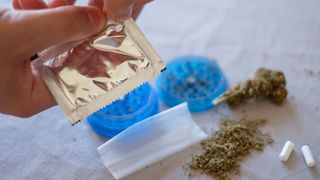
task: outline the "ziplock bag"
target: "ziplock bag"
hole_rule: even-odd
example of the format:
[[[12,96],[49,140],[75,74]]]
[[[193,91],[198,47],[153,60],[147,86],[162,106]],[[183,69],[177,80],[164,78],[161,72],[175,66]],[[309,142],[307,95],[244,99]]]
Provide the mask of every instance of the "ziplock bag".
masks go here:
[[[64,112],[71,124],[74,124],[84,118],[125,95],[127,93],[150,79],[165,68],[161,59],[144,36],[132,19],[130,19],[122,23],[112,21],[108,21],[104,31],[98,35],[81,41],[69,43],[48,49],[40,53],[36,65],[43,79],[57,102]]]
[[[101,157],[104,164],[116,179],[119,179],[127,176],[153,163],[165,158],[194,144],[208,137],[198,126],[193,120],[186,103],[177,106],[146,119],[130,127],[101,146],[97,149]]]

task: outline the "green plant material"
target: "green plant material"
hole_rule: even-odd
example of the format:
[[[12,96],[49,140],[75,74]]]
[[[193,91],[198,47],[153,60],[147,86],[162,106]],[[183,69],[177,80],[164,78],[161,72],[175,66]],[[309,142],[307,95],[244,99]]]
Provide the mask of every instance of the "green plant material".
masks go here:
[[[284,74],[280,71],[276,71],[264,68],[260,68],[255,74],[253,78],[241,83],[230,89],[220,97],[214,100],[213,103],[216,105],[226,102],[232,106],[236,106],[240,104],[245,100],[253,98],[254,99],[260,99],[267,98],[276,104],[280,104],[286,99],[287,95],[287,91],[285,87],[286,81]]]
[[[204,151],[201,155],[194,155],[190,164],[190,168],[195,169],[214,177],[220,180],[225,179],[230,179],[230,175],[239,174],[240,172],[240,163],[243,158],[250,154],[251,151],[254,150],[262,151],[265,145],[273,143],[272,138],[267,134],[263,134],[258,128],[259,125],[265,123],[266,119],[250,120],[246,119],[248,118],[244,118],[239,121],[227,120],[223,120],[220,126],[220,130],[218,131],[210,138],[201,142],[202,147]]]

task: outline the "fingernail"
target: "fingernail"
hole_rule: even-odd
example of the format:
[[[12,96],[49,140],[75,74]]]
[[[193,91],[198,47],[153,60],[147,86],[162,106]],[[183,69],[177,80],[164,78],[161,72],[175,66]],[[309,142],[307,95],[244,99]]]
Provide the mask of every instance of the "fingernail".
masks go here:
[[[131,17],[131,12],[126,12],[128,13],[123,13],[113,14],[112,13],[111,18],[117,21],[124,21]]]
[[[100,31],[103,28],[106,20],[105,21],[105,17],[101,10],[97,9],[99,8],[92,7],[88,7],[87,10],[88,16],[93,27],[97,27]]]
[[[132,13],[133,6],[129,6],[131,7],[116,10],[115,12],[114,10],[114,15],[115,15],[117,19],[121,19],[122,20],[126,19],[130,17]]]
[[[108,16],[109,17],[114,20],[123,21],[131,17],[132,12],[133,8],[133,4],[132,4],[127,7],[123,8],[124,7],[114,7],[112,6],[104,7],[105,12],[107,12]]]

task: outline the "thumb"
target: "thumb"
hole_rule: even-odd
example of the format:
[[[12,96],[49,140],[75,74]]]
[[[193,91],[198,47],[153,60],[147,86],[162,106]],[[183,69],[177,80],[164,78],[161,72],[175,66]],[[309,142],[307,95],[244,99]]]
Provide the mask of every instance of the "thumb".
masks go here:
[[[42,50],[51,46],[81,39],[86,38],[99,32],[104,27],[105,21],[105,17],[100,9],[93,7],[66,6],[52,9],[31,11],[7,11],[1,14],[0,15],[0,27],[6,27],[4,28],[0,28],[0,34],[5,37],[3,42],[7,41],[8,49],[15,49],[15,54],[18,54],[24,58],[29,57]]]

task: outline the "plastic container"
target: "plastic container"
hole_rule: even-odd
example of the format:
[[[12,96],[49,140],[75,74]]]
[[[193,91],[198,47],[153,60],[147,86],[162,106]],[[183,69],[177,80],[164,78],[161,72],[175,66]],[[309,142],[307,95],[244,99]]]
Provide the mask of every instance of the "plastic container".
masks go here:
[[[158,100],[155,92],[149,84],[145,83],[122,98],[116,101],[110,105],[105,107],[87,118],[88,123],[93,129],[97,133],[106,137],[111,138],[113,137],[135,123],[140,121],[159,112]]]
[[[190,111],[195,112],[199,111],[203,111],[213,107],[212,100],[220,95],[227,90],[228,87],[226,78],[219,67],[214,60],[211,60],[203,57],[197,56],[184,56],[173,60],[167,65],[167,70],[160,74],[156,81],[156,87],[159,98],[164,102],[167,106],[172,107],[179,104],[183,102],[188,102],[188,106]]]

